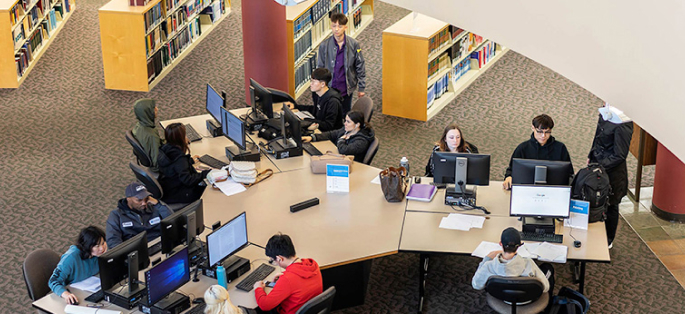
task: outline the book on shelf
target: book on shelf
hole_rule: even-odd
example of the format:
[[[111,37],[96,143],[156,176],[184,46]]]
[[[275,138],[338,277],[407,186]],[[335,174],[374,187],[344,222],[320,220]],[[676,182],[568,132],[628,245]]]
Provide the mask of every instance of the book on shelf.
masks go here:
[[[349,10],[349,0],[341,0],[342,8],[342,13],[346,15],[348,14]]]
[[[312,42],[312,38],[311,29],[306,32],[295,42],[294,49],[294,54],[295,64],[299,63],[305,55],[311,51]]]
[[[353,25],[354,29],[358,29],[361,26],[362,22],[362,9],[360,6],[353,14]]]
[[[331,0],[319,0],[312,6],[311,11],[311,23],[314,24],[318,22],[319,20],[325,16],[328,17],[328,12],[330,11],[331,7]]]
[[[492,42],[488,42],[488,43],[484,45],[477,51],[472,52],[470,57],[472,62],[471,67],[474,68],[479,69],[486,65],[490,60],[494,57],[496,48],[496,43]]]
[[[295,71],[295,82],[296,90],[311,80],[311,75],[312,71],[316,68],[317,56],[317,52],[311,52],[307,57],[307,61],[302,63]]]

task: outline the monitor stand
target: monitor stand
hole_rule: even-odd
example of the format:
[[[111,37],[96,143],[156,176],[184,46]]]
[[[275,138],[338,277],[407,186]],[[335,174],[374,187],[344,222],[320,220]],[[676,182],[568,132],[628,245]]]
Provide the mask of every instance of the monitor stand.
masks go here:
[[[303,151],[302,146],[297,144],[291,137],[284,141],[282,138],[273,140],[268,144],[273,151],[274,155],[277,159],[281,159],[290,157],[303,156]]]
[[[467,185],[463,188],[463,192],[459,185],[455,185],[454,189],[451,186],[446,189],[445,196],[445,205],[454,206],[476,206],[477,186],[473,185]]]
[[[241,115],[240,118],[241,119],[246,122],[247,128],[250,132],[256,131],[259,131],[262,127],[268,120],[264,114],[257,112],[253,111],[249,114]]]
[[[260,151],[258,146],[253,143],[248,142],[246,145],[246,150],[243,150],[236,146],[229,146],[225,147],[226,157],[231,161],[245,161],[260,162]]]

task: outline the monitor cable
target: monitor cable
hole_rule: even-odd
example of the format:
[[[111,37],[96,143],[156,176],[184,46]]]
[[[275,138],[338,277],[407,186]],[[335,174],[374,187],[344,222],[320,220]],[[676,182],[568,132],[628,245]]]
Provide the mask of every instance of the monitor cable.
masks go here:
[[[465,186],[464,182],[460,180],[457,184],[459,185],[461,192],[462,197],[462,201],[459,206],[461,208],[464,210],[479,210],[483,211],[484,214],[492,214],[485,207],[476,205],[471,205],[466,203],[465,190]]]

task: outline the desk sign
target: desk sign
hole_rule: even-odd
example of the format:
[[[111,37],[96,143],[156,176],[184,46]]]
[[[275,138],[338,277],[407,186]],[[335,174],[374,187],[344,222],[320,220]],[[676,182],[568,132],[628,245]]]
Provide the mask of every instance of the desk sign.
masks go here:
[[[588,229],[589,207],[589,202],[585,201],[577,200],[571,200],[570,205],[570,213],[569,218],[564,220],[564,225],[568,227],[586,230]]]
[[[327,184],[327,193],[349,193],[349,165],[344,165],[326,164]]]

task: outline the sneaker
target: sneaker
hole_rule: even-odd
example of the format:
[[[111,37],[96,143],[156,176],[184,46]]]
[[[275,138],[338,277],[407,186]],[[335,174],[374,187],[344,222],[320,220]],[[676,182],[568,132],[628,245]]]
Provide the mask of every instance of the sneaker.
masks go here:
[[[610,244],[609,242],[608,249],[612,249],[613,247],[613,242],[611,242]]]

